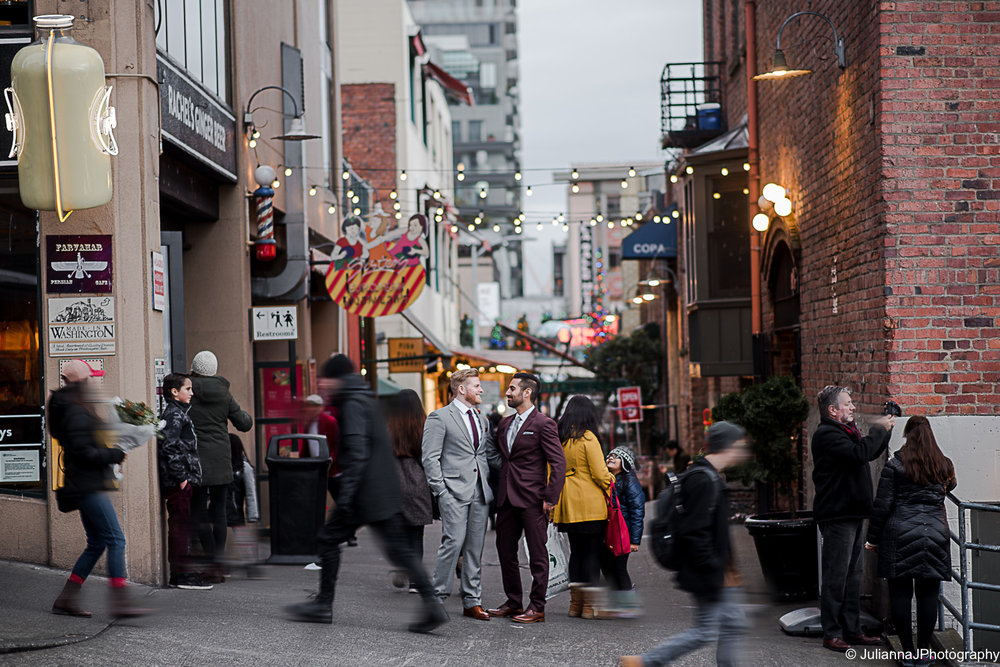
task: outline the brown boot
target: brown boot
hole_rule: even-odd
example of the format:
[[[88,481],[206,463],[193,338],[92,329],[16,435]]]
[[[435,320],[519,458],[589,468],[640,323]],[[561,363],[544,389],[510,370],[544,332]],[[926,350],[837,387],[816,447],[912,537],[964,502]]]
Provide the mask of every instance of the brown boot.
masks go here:
[[[581,583],[569,583],[570,601],[568,616],[571,617],[581,617],[583,602],[583,594],[582,587],[585,585]]]
[[[594,619],[598,618],[597,611],[601,589],[596,587],[585,587],[581,589],[582,593],[582,602],[581,617],[587,619]]]
[[[111,615],[117,618],[129,618],[143,616],[151,613],[152,609],[136,607],[131,595],[126,587],[116,587],[112,586],[110,590],[111,602],[111,607],[110,611]]]
[[[82,585],[71,580],[67,580],[60,594],[57,598],[52,607],[52,613],[62,615],[68,615],[78,617],[91,617],[93,613],[81,609],[79,605],[79,601]]]
[[[620,656],[618,665],[621,667],[643,667],[643,661],[641,656]]]

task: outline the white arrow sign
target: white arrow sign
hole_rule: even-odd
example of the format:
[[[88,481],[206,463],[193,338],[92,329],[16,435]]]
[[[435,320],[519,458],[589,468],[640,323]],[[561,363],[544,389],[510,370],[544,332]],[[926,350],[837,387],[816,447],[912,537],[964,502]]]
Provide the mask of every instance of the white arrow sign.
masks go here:
[[[293,305],[288,306],[268,307],[252,307],[252,332],[254,341],[263,340],[292,340],[297,339],[297,308]]]

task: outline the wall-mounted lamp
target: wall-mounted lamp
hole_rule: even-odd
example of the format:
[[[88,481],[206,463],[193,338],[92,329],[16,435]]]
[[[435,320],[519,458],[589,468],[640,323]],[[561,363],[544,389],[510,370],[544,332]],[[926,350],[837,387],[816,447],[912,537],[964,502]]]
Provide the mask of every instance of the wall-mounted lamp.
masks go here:
[[[243,116],[244,132],[251,144],[251,148],[255,146],[259,133],[256,128],[253,119],[252,101],[260,93],[267,90],[279,90],[286,95],[292,102],[294,113],[288,132],[272,138],[276,140],[289,141],[302,141],[320,138],[320,136],[308,133],[305,128],[305,124],[294,95],[282,86],[264,86],[257,90],[250,96]]]
[[[801,16],[808,15],[817,16],[827,22],[833,31],[834,45],[834,53],[837,58],[838,64],[841,69],[846,68],[845,44],[843,38],[839,37],[835,26],[828,17],[820,13],[812,11],[802,11],[793,14],[784,20],[780,27],[777,35],[776,48],[773,60],[772,70],[754,76],[753,80],[767,80],[788,78],[810,74],[813,70],[805,69],[792,69],[788,67],[786,59],[781,47],[781,38],[784,29],[791,20]]]

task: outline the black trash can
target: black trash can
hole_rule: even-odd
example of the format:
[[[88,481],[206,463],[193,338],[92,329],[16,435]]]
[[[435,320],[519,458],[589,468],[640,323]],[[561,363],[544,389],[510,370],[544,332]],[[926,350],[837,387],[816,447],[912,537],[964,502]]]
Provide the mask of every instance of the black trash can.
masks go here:
[[[318,552],[318,533],[325,521],[328,470],[331,463],[326,437],[322,435],[298,433],[274,436],[270,439],[265,458],[269,473],[271,555],[267,562],[274,564],[306,564],[316,561]],[[278,456],[279,442],[292,441],[294,447],[304,441],[318,445],[319,456],[296,458]]]
[[[818,597],[818,572],[817,529],[811,511],[800,511],[794,517],[788,512],[763,513],[751,516],[746,521],[746,527],[753,538],[764,577],[769,586],[776,601],[782,602],[814,599]]]

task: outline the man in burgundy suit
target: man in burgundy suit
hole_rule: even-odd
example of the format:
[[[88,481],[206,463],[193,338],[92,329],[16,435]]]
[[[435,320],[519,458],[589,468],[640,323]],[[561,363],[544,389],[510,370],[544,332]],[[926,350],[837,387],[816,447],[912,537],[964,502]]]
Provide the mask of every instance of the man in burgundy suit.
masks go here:
[[[502,461],[497,491],[496,541],[506,601],[500,607],[488,610],[490,616],[510,617],[518,623],[544,622],[545,599],[548,583],[549,561],[546,545],[549,514],[558,501],[564,482],[566,464],[555,421],[535,409],[534,402],[539,390],[539,379],[530,373],[516,373],[506,392],[507,403],[515,412],[501,421],[497,428],[496,447]],[[523,608],[522,586],[518,562],[518,542],[523,532],[527,542],[532,583],[527,610]]]

